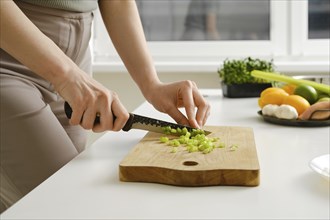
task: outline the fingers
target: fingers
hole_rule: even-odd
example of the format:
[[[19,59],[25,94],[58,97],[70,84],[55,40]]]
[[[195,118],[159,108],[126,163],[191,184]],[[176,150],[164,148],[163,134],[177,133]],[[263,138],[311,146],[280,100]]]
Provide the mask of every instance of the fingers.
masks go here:
[[[195,83],[190,81],[189,81],[185,83],[189,85],[184,86],[181,92],[182,96],[183,106],[185,109],[188,120],[190,125],[194,127],[199,128],[203,126],[205,124],[210,113],[210,106],[200,93]],[[195,114],[195,112],[196,107],[197,108],[197,112]]]
[[[80,123],[83,128],[89,130],[93,128],[95,119],[97,114],[97,110],[93,106],[89,106],[91,107],[88,107],[84,113],[82,118],[81,123]]]
[[[171,117],[179,124],[188,126],[192,126],[184,114],[181,113],[183,112],[181,112],[174,106],[173,108],[169,108],[169,111],[168,109],[167,114]]]
[[[201,128],[206,122],[210,114],[210,105],[207,103],[202,103],[204,104],[200,106],[197,111],[196,116],[197,123],[198,123]]]
[[[210,109],[211,111],[210,105],[203,97],[197,89],[197,87],[195,93],[194,97],[195,103],[197,107],[196,118],[197,122],[201,128],[205,124],[210,114]]]
[[[189,81],[186,82],[190,85],[183,86],[179,94],[183,95],[182,96],[183,107],[185,108],[186,113],[190,126],[198,128],[200,128],[200,126],[195,117],[195,112],[194,89],[194,85]]]
[[[118,131],[122,129],[125,125],[127,121],[129,118],[129,114],[125,108],[119,100],[119,99],[112,103],[112,111],[114,116],[115,114],[116,119],[114,122],[112,131]]]
[[[81,108],[70,103],[70,105],[72,109],[72,113],[70,121],[71,126],[72,125],[79,125],[81,121],[84,111],[83,108]]]
[[[129,117],[129,114],[118,98],[117,94],[112,92],[112,101],[108,108],[101,108],[100,113],[100,122],[99,124],[95,124],[92,130],[95,132],[101,132],[106,130],[119,131],[123,128]]]
[[[94,132],[102,132],[107,130],[118,131],[122,129],[129,117],[129,115],[127,111],[120,101],[116,93],[110,91],[98,95],[97,98],[91,99],[86,98],[78,105],[72,105],[72,115],[70,120],[70,124],[75,125],[81,125],[84,129],[91,130]],[[96,117],[100,117],[98,123],[95,122]]]

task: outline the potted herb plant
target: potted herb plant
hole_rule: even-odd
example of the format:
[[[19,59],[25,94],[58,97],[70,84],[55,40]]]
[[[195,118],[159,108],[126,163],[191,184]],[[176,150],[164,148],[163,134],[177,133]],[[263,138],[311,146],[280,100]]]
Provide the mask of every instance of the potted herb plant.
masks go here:
[[[272,61],[268,61],[259,59],[254,59],[250,57],[246,57],[248,58],[237,60],[232,60],[226,59],[223,64],[221,68],[218,69],[218,73],[221,80],[221,86],[223,93],[225,97],[235,98],[246,97],[258,97],[261,91],[268,87],[272,87],[272,84],[265,80],[258,78],[256,78],[251,75],[251,71],[256,70],[260,70],[266,72],[274,72],[274,66]]]

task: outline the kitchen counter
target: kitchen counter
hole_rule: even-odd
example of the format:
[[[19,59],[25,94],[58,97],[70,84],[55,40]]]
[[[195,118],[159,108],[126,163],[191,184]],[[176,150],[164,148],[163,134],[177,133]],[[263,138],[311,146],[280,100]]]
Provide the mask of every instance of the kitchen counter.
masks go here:
[[[297,219],[329,219],[329,187],[330,182],[313,171],[309,166],[309,162],[315,157],[329,153],[329,141],[330,127],[317,127],[313,128],[284,126],[266,123],[258,114],[257,98],[231,99],[222,97],[221,90],[201,90],[211,105],[212,109],[207,125],[226,126],[240,126],[253,128],[260,167],[260,185],[255,187],[223,186],[201,187],[182,187],[150,183],[119,182],[119,163],[147,132],[139,130],[134,130],[127,132],[109,132],[104,135],[91,146],[0,216],[1,219],[126,219]],[[134,111],[135,113],[165,120],[170,120],[169,116],[158,112],[151,107],[148,103],[144,103]]]

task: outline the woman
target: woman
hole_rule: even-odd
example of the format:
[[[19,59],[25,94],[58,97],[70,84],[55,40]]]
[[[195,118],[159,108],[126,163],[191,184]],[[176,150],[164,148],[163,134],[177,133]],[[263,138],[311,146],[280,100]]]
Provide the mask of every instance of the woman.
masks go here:
[[[220,35],[217,28],[217,15],[219,8],[219,1],[215,0],[191,0],[189,4],[188,9],[187,15],[185,21],[185,28],[184,32],[182,36],[182,40],[188,41],[193,40],[197,41],[214,40],[220,40]]]
[[[106,0],[71,1],[67,0],[20,0],[14,1],[8,0],[0,2],[1,26],[1,61],[0,65],[1,113],[1,189],[0,193],[2,212],[55,172],[84,149],[86,141],[86,133],[83,131],[91,129],[95,132],[102,132],[107,130],[118,131],[123,127],[129,115],[127,111],[121,103],[115,92],[108,90],[91,77],[91,64],[90,53],[88,45],[94,9],[99,8],[110,37],[127,69],[145,97],[157,110],[168,114],[179,123],[199,127],[205,124],[210,111],[208,103],[202,97],[194,83],[190,81],[184,81],[167,84],[160,82],[148,51],[135,2],[131,0],[110,1]],[[71,119],[67,120],[63,109],[65,99],[74,110]],[[100,124],[93,124],[96,114],[100,114]],[[187,117],[179,111],[177,107],[185,107]]]

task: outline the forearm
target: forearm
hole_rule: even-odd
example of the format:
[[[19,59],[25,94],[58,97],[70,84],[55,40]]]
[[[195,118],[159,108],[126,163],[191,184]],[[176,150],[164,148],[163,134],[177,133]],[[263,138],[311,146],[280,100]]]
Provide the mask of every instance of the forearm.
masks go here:
[[[216,14],[212,13],[213,14],[208,14],[206,18],[206,28],[208,32],[213,32],[217,31],[217,20],[216,22],[217,17]]]
[[[58,80],[63,78],[72,68],[75,68],[75,64],[57,47],[57,45],[46,36],[26,17],[13,1],[0,1],[1,6],[0,8],[1,12],[0,14],[1,28],[0,47],[37,74],[57,86]]]
[[[217,15],[215,13],[211,13],[206,16],[206,30],[208,38],[208,39],[213,40],[219,40],[220,38],[220,36],[217,27]]]
[[[147,92],[151,86],[155,85],[160,83],[154,67],[152,59],[148,51],[144,34],[135,1],[129,0],[113,1],[101,0],[99,3],[99,7],[106,27],[114,45],[125,65],[130,74],[145,96],[148,96]]]
[[[160,82],[153,64],[152,58],[148,51],[144,34],[135,1],[131,0],[110,1],[108,0],[99,0],[99,7],[106,27],[114,45],[130,74],[141,90],[146,99],[158,110],[168,114],[178,123],[190,125],[194,127],[199,127],[205,123],[209,113],[209,106],[198,91],[196,84],[190,81],[184,81],[173,83],[164,84]],[[187,117],[177,108],[184,107],[186,111]],[[195,114],[195,107],[198,108]]]

